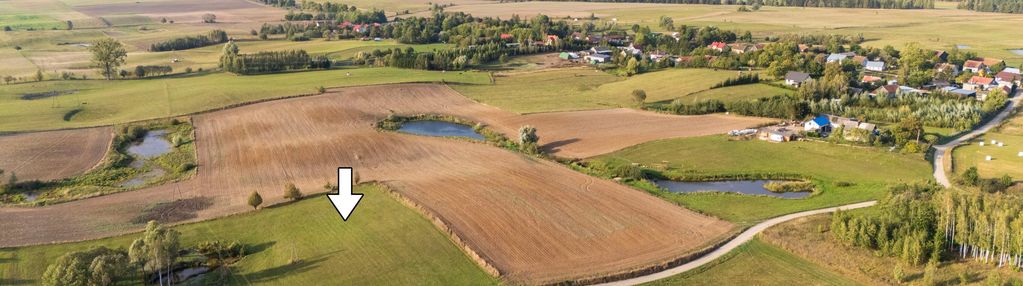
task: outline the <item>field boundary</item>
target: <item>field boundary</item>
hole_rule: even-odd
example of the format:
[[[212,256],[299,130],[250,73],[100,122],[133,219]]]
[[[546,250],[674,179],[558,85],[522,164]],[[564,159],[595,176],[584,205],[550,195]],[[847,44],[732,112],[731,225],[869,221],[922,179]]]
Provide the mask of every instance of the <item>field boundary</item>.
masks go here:
[[[495,277],[501,278],[501,273],[492,263],[477,252],[462,239],[460,235],[453,230],[446,222],[430,210],[411,199],[402,195],[393,188],[396,188],[384,182],[381,182],[388,194],[405,206],[416,211],[435,226],[442,232],[458,247],[473,261],[489,274]]]

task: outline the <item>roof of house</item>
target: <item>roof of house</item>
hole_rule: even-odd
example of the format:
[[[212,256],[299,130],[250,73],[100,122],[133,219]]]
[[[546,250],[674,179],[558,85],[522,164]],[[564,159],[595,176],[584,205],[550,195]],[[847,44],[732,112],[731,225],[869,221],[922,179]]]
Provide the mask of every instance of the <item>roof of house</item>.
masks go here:
[[[830,124],[830,119],[825,115],[820,115],[810,121],[812,121],[819,126],[825,126]]]
[[[1020,74],[1021,73],[1019,68],[1012,68],[1008,67],[1002,70],[1004,71],[1001,72],[1007,72],[1016,74]]]
[[[719,49],[723,49],[727,46],[729,46],[726,43],[722,42],[712,42],[709,46],[710,48]]]
[[[504,34],[500,34],[500,38],[503,39],[508,39],[512,38],[512,35],[510,34],[506,34],[506,33]]]
[[[996,74],[995,79],[996,79],[1001,82],[1005,82],[1018,81],[1022,79],[1023,79],[1023,78],[1020,74],[1003,71]]]
[[[959,68],[956,67],[956,65],[949,63],[940,63],[935,66],[936,70],[940,71],[944,71],[947,69],[955,70]]]
[[[950,90],[950,92],[958,94],[964,96],[975,96],[976,94],[976,92],[972,90],[970,90],[954,88],[955,89]]]
[[[868,75],[864,75],[861,80],[861,82],[874,82],[884,80],[880,77],[872,76]]]
[[[866,61],[864,65],[865,65],[866,68],[875,69],[879,69],[883,70],[885,66],[885,63],[882,61]]]
[[[967,60],[964,64],[964,68],[981,68],[984,63],[982,61],[972,60]]]
[[[968,82],[968,83],[975,84],[991,85],[994,81],[994,78],[990,78],[977,76],[972,76]]]
[[[612,51],[607,47],[602,46],[598,46],[596,47],[592,47],[591,50],[597,53],[609,53]]]
[[[875,90],[875,93],[879,93],[883,91],[884,92],[888,94],[895,94],[897,93],[899,89],[899,85],[891,84],[886,85],[882,86]]]
[[[857,63],[858,64],[863,64],[863,63],[868,61],[866,57],[857,55],[852,57],[853,62]]]
[[[785,78],[786,80],[790,80],[796,82],[801,82],[805,81],[810,78],[810,74],[794,71],[790,71],[786,73]]]
[[[849,55],[841,54],[836,54],[832,53],[834,54],[830,54],[826,59],[827,62],[840,61],[844,60],[849,57],[847,56]]]
[[[803,44],[798,44],[797,46],[799,51],[805,51],[809,49],[810,47],[809,45]]]
[[[861,122],[857,127],[857,128],[867,130],[872,131],[876,129],[876,125],[871,123]]]
[[[598,58],[607,59],[611,57],[612,56],[601,54],[594,54],[589,56],[589,57],[594,58]]]
[[[985,65],[989,66],[996,65],[1000,63],[1004,63],[1005,62],[1001,59],[995,58],[980,58],[976,60],[978,60],[982,61]]]

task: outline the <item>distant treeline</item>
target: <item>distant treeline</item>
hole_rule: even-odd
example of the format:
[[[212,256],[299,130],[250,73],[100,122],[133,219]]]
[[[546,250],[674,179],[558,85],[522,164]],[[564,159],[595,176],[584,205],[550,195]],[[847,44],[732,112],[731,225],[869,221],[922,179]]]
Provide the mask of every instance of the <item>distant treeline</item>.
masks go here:
[[[332,63],[329,59],[324,56],[311,57],[305,50],[290,50],[288,51],[264,51],[251,54],[244,54],[228,55],[224,61],[223,68],[227,71],[239,74],[252,74],[269,73],[294,70],[315,69],[326,69],[331,67]]]
[[[258,0],[261,2],[266,5],[268,5],[278,7],[297,7],[296,2],[295,0]]]
[[[392,50],[376,50],[371,53],[357,55],[356,64],[370,64],[379,66],[420,69],[425,70],[459,70],[472,66],[476,66],[497,60],[503,56],[510,56],[541,53],[555,51],[557,47],[547,46],[530,46],[508,47],[500,43],[491,43],[472,47],[445,49],[433,52],[417,52],[411,47],[404,50],[396,48]]]
[[[188,36],[174,39],[162,42],[155,43],[151,45],[150,50],[156,52],[164,51],[183,50],[213,45],[228,42],[228,35],[222,30],[213,30],[204,35],[194,36]]]
[[[957,5],[961,9],[966,9],[984,12],[1020,13],[1023,13],[1023,1],[1017,0],[963,0]]]
[[[290,11],[285,16],[285,20],[291,21],[312,20],[336,20],[340,22],[346,21],[354,24],[369,23],[386,23],[388,20],[383,10],[360,10],[355,6],[351,6],[344,4],[337,4],[329,2],[322,3],[309,1],[303,1],[299,8],[302,10],[297,13]],[[314,14],[301,11],[307,11],[316,12]]]
[[[934,0],[764,0],[760,1],[756,0],[535,0],[538,1],[567,1],[590,2],[647,3],[684,4],[738,5],[742,4],[776,6],[807,7],[861,8],[888,9],[932,9],[934,6]],[[1010,2],[1019,0],[994,0],[992,1]]]

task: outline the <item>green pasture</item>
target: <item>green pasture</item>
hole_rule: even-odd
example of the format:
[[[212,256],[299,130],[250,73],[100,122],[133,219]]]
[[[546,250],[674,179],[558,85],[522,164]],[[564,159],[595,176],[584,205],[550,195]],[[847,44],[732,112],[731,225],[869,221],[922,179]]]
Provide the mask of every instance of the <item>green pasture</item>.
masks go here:
[[[985,178],[997,178],[1007,174],[1017,181],[1023,180],[1023,156],[1019,156],[1023,150],[1023,136],[998,133],[988,133],[954,149],[953,155],[954,170],[958,173],[970,167],[977,167],[980,175]],[[1001,147],[990,143],[992,139],[1003,144]],[[986,160],[986,156],[992,156],[991,162]],[[985,146],[980,146],[980,142],[984,142]]]
[[[713,100],[718,100],[724,102],[729,102],[756,99],[778,95],[789,95],[795,92],[789,89],[774,86],[766,84],[747,84],[742,85],[717,88],[690,94],[679,98],[689,105],[700,101]],[[664,103],[670,103],[669,100]]]

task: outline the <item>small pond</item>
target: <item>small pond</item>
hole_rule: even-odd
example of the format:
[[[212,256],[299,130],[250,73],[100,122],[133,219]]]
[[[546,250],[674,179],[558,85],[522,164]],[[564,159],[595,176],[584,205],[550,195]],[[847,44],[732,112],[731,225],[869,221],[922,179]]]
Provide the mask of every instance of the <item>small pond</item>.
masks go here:
[[[134,156],[142,158],[151,158],[170,152],[171,148],[171,143],[166,139],[163,136],[167,134],[168,130],[154,130],[148,132],[140,143],[129,146],[127,150],[128,153]]]
[[[970,49],[971,47],[972,46],[961,44],[957,44],[956,47],[958,49]]]
[[[157,167],[157,168],[122,182],[117,185],[124,187],[135,187],[142,186],[146,181],[164,176],[167,172],[162,169]],[[142,166],[131,166],[135,168],[139,168]]]
[[[655,184],[671,192],[680,193],[709,192],[717,191],[722,192],[731,192],[752,195],[763,195],[782,198],[788,198],[792,199],[808,197],[811,193],[809,192],[795,192],[779,193],[771,192],[762,186],[772,180],[748,180],[726,181],[694,182],[684,182],[664,180],[656,180]]]
[[[1023,49],[1014,49],[1009,51],[1017,55],[1023,55]]]
[[[412,121],[404,123],[397,131],[418,135],[442,137],[463,137],[478,140],[485,140],[485,138],[474,130],[473,127],[444,121],[426,120],[422,120],[418,121]]]

